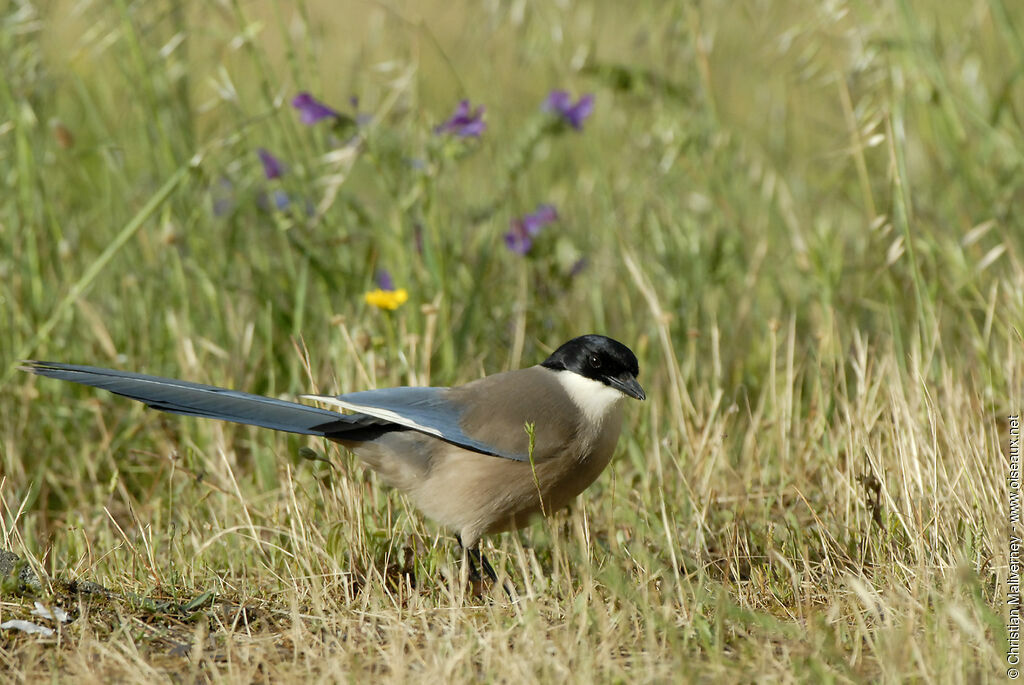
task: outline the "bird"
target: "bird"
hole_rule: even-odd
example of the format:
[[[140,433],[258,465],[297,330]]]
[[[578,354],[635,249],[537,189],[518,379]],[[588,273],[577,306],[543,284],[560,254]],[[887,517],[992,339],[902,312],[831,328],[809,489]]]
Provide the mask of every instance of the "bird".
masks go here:
[[[476,561],[493,582],[498,577],[479,547],[483,536],[525,527],[536,514],[547,515],[564,507],[596,480],[611,460],[621,431],[624,399],[645,400],[636,355],[625,345],[604,335],[590,334],[569,339],[538,365],[495,374],[452,387],[395,387],[354,392],[336,396],[300,395],[304,398],[353,413],[347,413],[203,384],[105,368],[45,361],[24,361],[21,368],[36,375],[101,388],[165,412],[213,419],[326,438],[347,448],[387,485],[405,493],[424,515],[452,531],[468,555],[472,577]]]

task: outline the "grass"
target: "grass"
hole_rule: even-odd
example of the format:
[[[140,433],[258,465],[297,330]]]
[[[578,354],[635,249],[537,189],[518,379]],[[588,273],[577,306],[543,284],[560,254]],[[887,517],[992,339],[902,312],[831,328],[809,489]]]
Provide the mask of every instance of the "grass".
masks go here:
[[[64,605],[76,618],[51,639],[0,631],[0,665],[16,681],[64,676],[105,681],[455,680],[550,681],[983,681],[1006,677],[1009,418],[1024,407],[1024,233],[1019,214],[1024,166],[1024,17],[1012,2],[607,3],[45,2],[17,1],[0,15],[0,170],[0,543],[46,576],[39,593],[4,584],[0,621],[28,617],[34,601]],[[637,351],[648,402],[632,405],[614,464],[569,510],[488,542],[491,560],[515,579],[522,601],[462,584],[456,544],[331,444],[267,431],[156,414],[126,400],[17,373],[21,357],[96,363],[282,396],[403,384],[453,384],[541,360],[555,344],[591,330],[617,337]],[[552,88],[596,93],[596,110],[581,132],[551,132],[538,106]],[[302,89],[352,115],[348,96],[359,95],[360,133],[303,126],[288,103]],[[560,216],[523,259],[504,248],[509,221],[543,203],[556,204]],[[468,145],[432,133],[463,97],[486,105],[487,132]],[[390,314],[363,303],[377,269],[387,268],[411,300]],[[255,149],[267,147],[287,165],[281,179],[265,180]],[[273,210],[274,191],[288,193],[289,207]],[[80,591],[87,580],[110,593]]]

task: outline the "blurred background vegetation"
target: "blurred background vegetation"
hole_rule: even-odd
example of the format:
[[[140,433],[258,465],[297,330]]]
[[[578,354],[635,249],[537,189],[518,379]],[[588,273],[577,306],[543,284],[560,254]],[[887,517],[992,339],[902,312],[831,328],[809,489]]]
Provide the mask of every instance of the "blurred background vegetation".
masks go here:
[[[749,543],[770,567],[775,523],[791,529],[788,562],[829,559],[830,551],[807,553],[823,528],[856,559],[869,547],[895,567],[972,568],[985,660],[997,652],[998,562],[1003,551],[1000,449],[1007,415],[1022,407],[1024,133],[1024,12],[1003,0],[948,2],[435,2],[117,2],[13,0],[0,15],[0,374],[0,491],[5,534],[59,574],[108,520],[135,517],[165,532],[184,507],[217,507],[161,457],[182,452],[182,468],[239,478],[237,497],[265,504],[287,496],[293,466],[300,480],[331,471],[296,456],[303,439],[156,415],[119,399],[18,374],[18,359],[39,358],[118,367],[280,396],[401,384],[453,384],[539,360],[573,335],[600,331],[634,347],[651,402],[632,412],[612,484],[636,495],[607,509],[608,537],[650,541],[643,507],[661,503],[665,523],[693,541],[682,549],[700,567]],[[582,131],[552,128],[540,105],[554,89],[596,97]],[[543,204],[555,205],[560,219],[544,228],[525,257],[502,240],[512,221]],[[477,140],[435,133],[463,98],[485,106],[486,131]],[[857,522],[879,516],[878,489],[894,491],[883,536],[874,541],[826,513],[837,500]],[[298,92],[309,92],[352,120],[304,125],[290,103]],[[363,299],[385,269],[410,299],[392,312]],[[197,552],[171,532],[169,565],[186,563]],[[134,575],[114,556],[88,564],[91,573]],[[285,170],[269,180],[256,151],[271,150]],[[917,448],[934,450],[926,472],[924,479],[912,455]],[[838,440],[836,431],[855,424],[864,442]],[[876,665],[846,676],[906,672]],[[914,522],[937,537],[914,543]],[[792,574],[773,566],[784,587]]]

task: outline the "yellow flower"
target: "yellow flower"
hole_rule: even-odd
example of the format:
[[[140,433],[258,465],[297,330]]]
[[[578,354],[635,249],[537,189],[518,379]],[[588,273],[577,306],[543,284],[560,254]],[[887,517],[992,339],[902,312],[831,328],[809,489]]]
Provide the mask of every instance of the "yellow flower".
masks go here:
[[[406,289],[402,288],[395,290],[383,290],[378,288],[365,294],[364,298],[366,303],[382,309],[391,310],[395,310],[409,299]]]

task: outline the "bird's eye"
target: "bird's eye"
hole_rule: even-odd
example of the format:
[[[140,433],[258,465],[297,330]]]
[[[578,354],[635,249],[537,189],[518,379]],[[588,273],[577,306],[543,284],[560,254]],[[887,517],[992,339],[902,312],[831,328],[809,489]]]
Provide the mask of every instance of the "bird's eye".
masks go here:
[[[600,358],[596,355],[590,355],[589,360],[589,364],[591,368],[595,369],[599,369],[601,366],[601,362]]]

